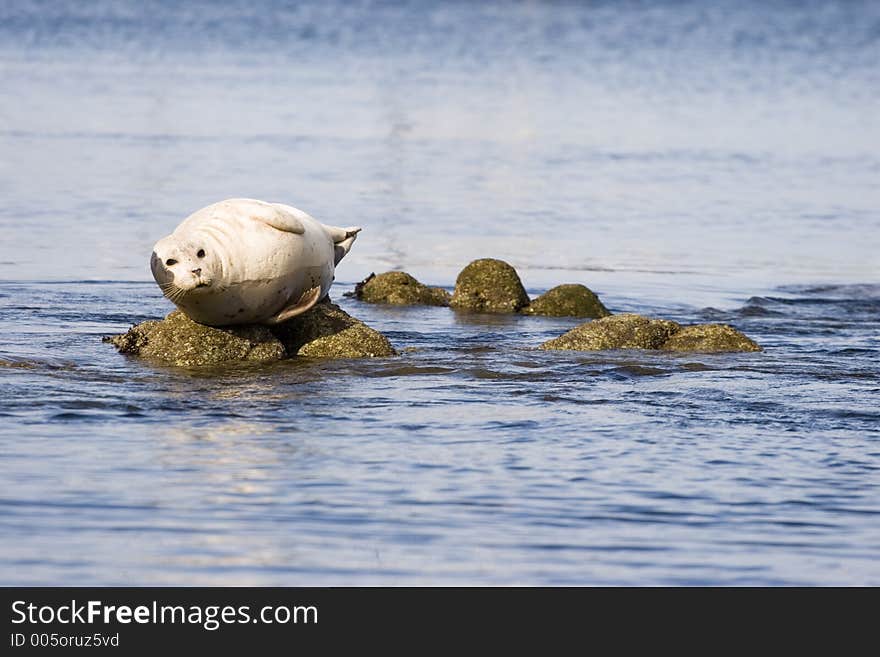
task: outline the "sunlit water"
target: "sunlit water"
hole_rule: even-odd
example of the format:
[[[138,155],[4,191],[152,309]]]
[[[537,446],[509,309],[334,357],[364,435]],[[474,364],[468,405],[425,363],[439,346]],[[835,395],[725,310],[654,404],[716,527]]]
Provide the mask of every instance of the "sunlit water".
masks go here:
[[[148,3],[20,3],[0,6],[0,584],[880,584],[880,5],[873,3],[398,4]],[[150,246],[193,210],[232,195],[290,202],[328,223],[365,227],[331,292],[347,311],[388,335],[402,356],[364,361],[295,361],[204,370],[165,368],[120,356],[100,338],[171,310],[148,274]],[[684,355],[638,352],[541,352],[533,347],[577,324],[579,320],[461,315],[446,309],[372,307],[341,296],[368,273],[402,267],[425,282],[452,288],[457,271],[476,257],[501,257],[516,266],[533,296],[562,281],[588,284],[615,311],[633,311],[689,323],[716,320],[734,325],[766,347],[759,355]]]

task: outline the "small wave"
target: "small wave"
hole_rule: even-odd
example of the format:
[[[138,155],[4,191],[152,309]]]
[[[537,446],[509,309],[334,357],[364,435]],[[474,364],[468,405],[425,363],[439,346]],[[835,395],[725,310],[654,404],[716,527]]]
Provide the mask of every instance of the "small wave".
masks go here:
[[[436,366],[414,366],[398,366],[373,370],[368,370],[365,372],[368,376],[375,377],[391,377],[414,376],[440,375],[453,373],[457,370],[453,368]]]
[[[60,370],[71,371],[77,369],[76,365],[72,363],[63,362],[20,359],[14,358],[0,358],[0,368],[35,370]]]
[[[826,285],[789,285],[778,287],[779,290],[787,293],[811,296],[816,296],[820,295],[833,297],[836,299],[842,298],[857,299],[876,299],[880,300],[880,284],[828,284]]]
[[[737,311],[737,314],[742,317],[759,317],[782,316],[785,314],[783,312],[770,310],[760,305],[745,305]]]
[[[51,421],[62,421],[66,422],[71,421],[92,421],[109,419],[108,417],[100,414],[68,411],[52,415],[49,419]]]
[[[648,366],[636,365],[625,365],[623,366],[615,367],[608,371],[612,374],[619,374],[628,377],[635,377],[652,376],[665,375],[670,373],[669,371],[662,369]]]

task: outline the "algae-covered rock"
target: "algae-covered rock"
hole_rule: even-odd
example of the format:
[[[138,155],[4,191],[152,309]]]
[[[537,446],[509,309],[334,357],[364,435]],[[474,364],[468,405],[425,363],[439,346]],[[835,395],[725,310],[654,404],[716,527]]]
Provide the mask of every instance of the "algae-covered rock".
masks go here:
[[[448,306],[452,295],[447,291],[438,287],[429,287],[421,283],[409,274],[399,271],[393,271],[380,274],[372,274],[363,281],[356,285],[354,295],[358,299],[369,303],[403,305],[421,305]]]
[[[285,357],[285,348],[267,326],[243,326],[223,328],[209,327],[196,323],[179,310],[174,310],[162,321],[147,321],[131,328],[126,334],[114,336],[109,339],[122,353],[132,354],[184,367],[208,365],[231,361],[274,361]]]
[[[328,302],[318,304],[310,311],[292,319],[273,329],[290,356],[301,356],[323,358],[351,358],[391,356],[397,354],[385,336],[344,312],[336,305]]]
[[[611,314],[595,293],[582,284],[564,284],[555,287],[533,300],[522,312],[526,314],[561,317],[562,316],[602,318]]]
[[[505,262],[494,259],[479,259],[468,264],[458,275],[450,306],[456,309],[474,312],[497,313],[515,313],[529,305],[529,298],[514,268]]]
[[[676,322],[659,319],[651,319],[637,314],[625,313],[594,320],[578,326],[559,337],[541,344],[539,348],[547,350],[578,350],[582,351],[620,349],[659,349],[674,334],[681,328]]]
[[[718,324],[702,324],[684,327],[669,338],[663,345],[664,350],[684,352],[716,353],[721,352],[751,352],[762,351],[761,347],[755,342],[740,332],[728,325]]]
[[[384,336],[343,311],[336,305],[327,302],[318,304],[309,311],[277,327],[250,325],[219,328],[198,324],[178,310],[173,311],[162,321],[149,320],[133,327],[127,333],[106,338],[122,352],[183,367],[211,365],[235,361],[271,362],[297,355],[327,358],[350,358],[394,355],[396,352]]]

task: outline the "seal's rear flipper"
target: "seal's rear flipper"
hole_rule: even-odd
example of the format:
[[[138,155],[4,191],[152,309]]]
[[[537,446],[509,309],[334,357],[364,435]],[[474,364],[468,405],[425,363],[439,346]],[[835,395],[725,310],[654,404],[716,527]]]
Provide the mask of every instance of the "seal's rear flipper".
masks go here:
[[[340,228],[326,225],[324,226],[334,243],[335,255],[335,260],[334,265],[338,264],[341,260],[349,251],[358,234],[362,229],[358,227]]]
[[[321,295],[321,290],[320,286],[315,286],[306,291],[294,304],[289,305],[272,317],[265,320],[264,323],[270,325],[276,325],[284,322],[311,309],[318,301]]]

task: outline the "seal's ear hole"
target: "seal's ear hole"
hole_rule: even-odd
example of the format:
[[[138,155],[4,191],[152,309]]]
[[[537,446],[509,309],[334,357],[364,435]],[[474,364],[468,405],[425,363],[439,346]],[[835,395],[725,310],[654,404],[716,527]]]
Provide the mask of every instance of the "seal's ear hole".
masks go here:
[[[165,265],[167,266],[172,266],[176,264],[177,264],[177,260],[171,258],[166,260]]]
[[[198,258],[204,258],[205,256],[205,250],[203,249],[199,249],[196,255],[197,255]]]

